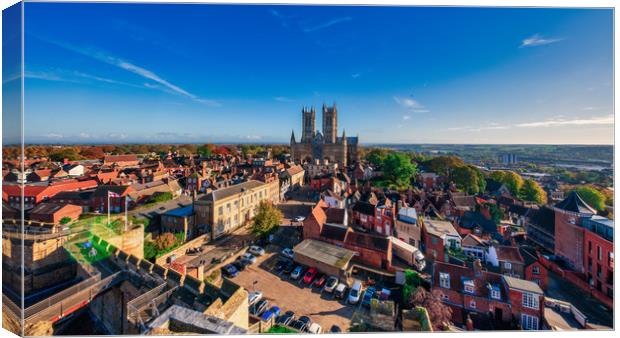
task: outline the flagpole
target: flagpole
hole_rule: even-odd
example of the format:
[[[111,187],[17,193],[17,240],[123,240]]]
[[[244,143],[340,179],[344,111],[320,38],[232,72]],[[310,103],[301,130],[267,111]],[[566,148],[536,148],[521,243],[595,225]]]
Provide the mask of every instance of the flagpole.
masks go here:
[[[125,196],[125,231],[127,231],[128,215],[128,198],[129,197]]]
[[[107,205],[108,219],[108,225],[109,227],[111,223],[110,222],[110,192],[108,191],[107,201],[108,201]]]

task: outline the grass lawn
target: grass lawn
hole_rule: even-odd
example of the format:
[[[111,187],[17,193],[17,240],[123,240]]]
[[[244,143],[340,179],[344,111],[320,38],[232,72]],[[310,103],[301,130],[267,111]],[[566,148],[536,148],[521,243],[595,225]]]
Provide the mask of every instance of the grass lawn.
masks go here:
[[[296,331],[288,328],[284,326],[274,325],[276,326],[272,326],[266,333],[300,333]]]

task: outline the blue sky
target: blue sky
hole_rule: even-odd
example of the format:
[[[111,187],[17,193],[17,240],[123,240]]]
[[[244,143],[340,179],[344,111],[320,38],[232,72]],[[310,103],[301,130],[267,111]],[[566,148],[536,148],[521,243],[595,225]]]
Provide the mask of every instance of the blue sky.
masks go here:
[[[338,102],[340,134],[344,126],[348,135],[359,135],[362,143],[492,143],[613,144],[613,107],[612,10],[536,9],[266,6],[26,3],[25,26],[25,138],[31,142],[85,143],[90,142],[287,142],[292,128],[301,136],[301,106]]]

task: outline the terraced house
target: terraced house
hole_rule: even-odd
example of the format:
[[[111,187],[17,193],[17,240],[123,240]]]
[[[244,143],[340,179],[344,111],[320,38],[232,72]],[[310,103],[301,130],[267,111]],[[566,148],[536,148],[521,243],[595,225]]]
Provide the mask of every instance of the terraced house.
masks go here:
[[[225,234],[234,230],[250,221],[254,216],[256,208],[261,201],[269,201],[276,204],[279,200],[279,183],[277,179],[267,183],[252,180],[213,191],[195,202],[195,210],[196,224],[199,226],[205,225],[211,228],[212,239],[215,239]]]

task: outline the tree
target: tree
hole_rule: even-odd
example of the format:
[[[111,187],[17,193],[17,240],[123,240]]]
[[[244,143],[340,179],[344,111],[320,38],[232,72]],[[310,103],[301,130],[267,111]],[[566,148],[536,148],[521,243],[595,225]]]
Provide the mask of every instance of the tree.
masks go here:
[[[538,204],[544,204],[547,200],[547,195],[545,191],[540,187],[538,183],[531,179],[526,179],[523,183],[522,188],[521,186],[519,197],[524,200],[534,202]]]
[[[175,245],[177,240],[177,239],[174,234],[170,233],[169,231],[158,236],[154,241],[155,247],[158,251],[165,250]]]
[[[65,225],[72,221],[71,217],[65,217],[61,218],[60,222],[58,222],[62,225]]]
[[[524,181],[522,177],[518,174],[512,171],[495,171],[489,176],[494,180],[500,182],[505,185],[508,189],[514,196],[518,196],[520,190],[523,185]]]
[[[473,166],[469,165],[462,165],[464,166],[459,166],[452,169],[452,178],[458,189],[465,191],[470,194],[475,194],[483,191],[486,184],[484,181],[484,177],[480,171],[480,170]]]
[[[463,166],[465,164],[461,158],[454,156],[439,156],[431,159],[428,163],[429,166],[432,171],[440,175],[446,176],[450,176],[451,172],[454,168]]]
[[[387,155],[383,162],[383,166],[384,176],[390,180],[394,184],[400,187],[409,185],[411,178],[417,173],[417,165],[413,164],[410,157],[403,153],[395,152]]]
[[[201,146],[200,145],[197,149],[197,152],[200,156],[205,157],[210,157],[213,153],[215,149],[215,146],[212,144],[205,144]]]
[[[373,149],[367,154],[366,158],[370,164],[375,165],[373,166],[378,167],[382,165],[387,155],[387,151],[386,149],[376,148],[377,149]]]
[[[573,191],[577,192],[582,199],[589,205],[593,208],[599,211],[605,211],[605,199],[606,201],[605,195],[595,188],[591,186],[583,186],[579,186],[573,189]]]
[[[441,291],[435,290],[431,293],[422,287],[418,287],[413,293],[410,298],[410,304],[413,306],[420,306],[426,308],[427,311],[432,324],[435,329],[440,330],[444,327],[444,324],[450,321],[452,313],[450,307],[444,305],[441,299]]]
[[[276,208],[273,204],[267,201],[261,201],[257,207],[255,215],[252,224],[252,233],[260,236],[264,236],[269,234],[276,230],[281,223],[283,216],[280,210]]]
[[[155,203],[160,203],[168,201],[173,199],[173,194],[170,192],[155,192],[150,198],[150,202]]]

